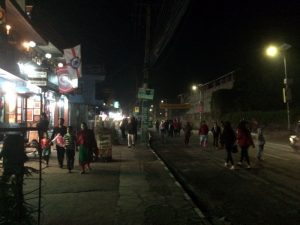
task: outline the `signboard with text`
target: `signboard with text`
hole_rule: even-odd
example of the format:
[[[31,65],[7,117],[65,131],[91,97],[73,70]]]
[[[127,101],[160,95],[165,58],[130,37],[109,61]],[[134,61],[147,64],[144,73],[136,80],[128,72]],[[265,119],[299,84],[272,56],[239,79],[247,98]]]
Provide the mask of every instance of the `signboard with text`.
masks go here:
[[[144,99],[153,100],[154,94],[154,89],[151,89],[139,88],[138,95],[138,99]]]

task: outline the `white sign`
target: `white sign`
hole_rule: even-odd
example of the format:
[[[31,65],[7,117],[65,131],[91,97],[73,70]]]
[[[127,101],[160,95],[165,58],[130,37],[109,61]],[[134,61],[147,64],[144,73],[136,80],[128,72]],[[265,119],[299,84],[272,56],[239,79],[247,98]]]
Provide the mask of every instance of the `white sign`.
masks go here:
[[[30,80],[29,82],[34,85],[39,86],[47,86],[47,80]]]
[[[28,74],[28,78],[47,78],[47,72],[43,71],[33,71]]]

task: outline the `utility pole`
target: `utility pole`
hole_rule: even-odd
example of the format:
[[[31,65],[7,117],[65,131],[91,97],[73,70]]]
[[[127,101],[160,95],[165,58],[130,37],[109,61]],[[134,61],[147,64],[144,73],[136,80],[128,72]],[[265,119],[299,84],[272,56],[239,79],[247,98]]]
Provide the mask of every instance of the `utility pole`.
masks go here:
[[[148,87],[150,64],[150,41],[151,15],[151,6],[149,2],[147,3],[146,4],[146,29],[145,46],[144,64],[144,71],[143,87],[146,88]]]
[[[150,37],[151,17],[151,7],[150,2],[146,2],[146,27],[145,48],[144,62],[143,79],[143,84],[142,89],[146,89],[148,88],[150,64]],[[149,116],[149,100],[147,99],[141,99],[141,114],[142,112],[141,119],[141,141],[147,143],[148,136]]]

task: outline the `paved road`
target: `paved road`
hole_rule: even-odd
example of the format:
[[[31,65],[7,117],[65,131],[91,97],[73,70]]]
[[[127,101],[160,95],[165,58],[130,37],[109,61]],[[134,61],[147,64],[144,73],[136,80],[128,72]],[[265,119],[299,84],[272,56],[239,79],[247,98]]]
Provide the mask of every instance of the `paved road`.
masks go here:
[[[158,155],[163,158],[169,166],[171,170],[175,172],[185,188],[190,192],[196,202],[208,218],[213,221],[223,219],[225,224],[240,225],[300,225],[300,154],[294,151],[287,145],[275,143],[267,143],[265,149],[264,162],[259,162],[255,160],[255,149],[250,149],[250,155],[253,169],[247,169],[243,166],[233,171],[224,167],[225,150],[221,149],[214,149],[210,147],[202,149],[198,146],[198,136],[194,134],[190,148],[183,145],[183,137],[175,138],[169,138],[163,145],[159,139],[154,142],[154,148]],[[239,159],[239,154],[233,155],[236,163]]]

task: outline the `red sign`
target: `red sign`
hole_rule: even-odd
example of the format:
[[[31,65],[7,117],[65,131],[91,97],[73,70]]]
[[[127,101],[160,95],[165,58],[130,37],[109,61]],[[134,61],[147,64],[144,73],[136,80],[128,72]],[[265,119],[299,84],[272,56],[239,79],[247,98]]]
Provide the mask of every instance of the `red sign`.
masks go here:
[[[59,68],[57,70],[58,81],[59,91],[61,93],[69,93],[73,91],[75,89],[72,86],[71,79],[70,81],[68,69],[65,65],[65,67]]]

